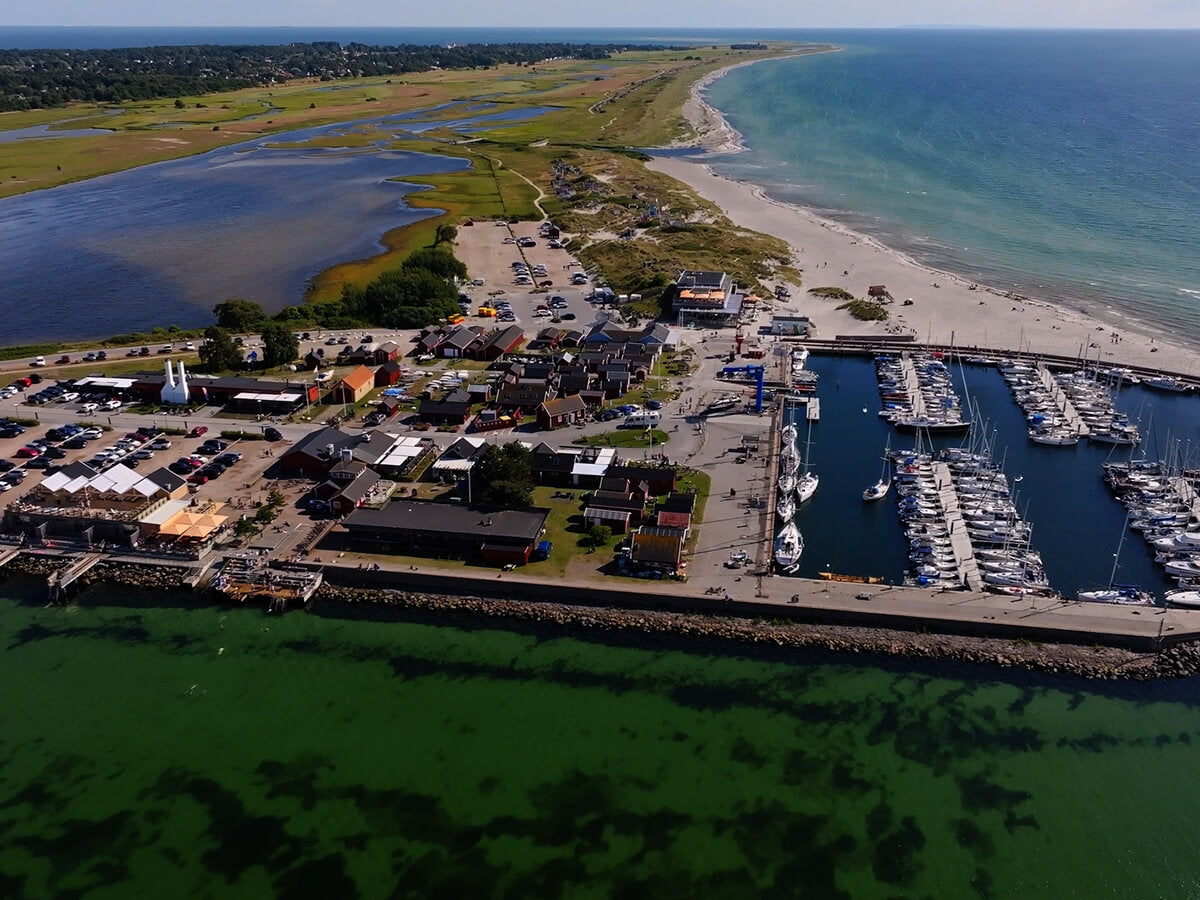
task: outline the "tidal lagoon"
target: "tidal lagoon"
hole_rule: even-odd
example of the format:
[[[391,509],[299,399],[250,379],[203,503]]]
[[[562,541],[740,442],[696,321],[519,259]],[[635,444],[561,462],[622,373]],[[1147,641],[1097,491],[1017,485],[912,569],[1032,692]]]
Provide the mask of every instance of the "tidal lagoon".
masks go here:
[[[393,179],[466,169],[469,160],[382,149],[393,135],[447,125],[463,131],[497,127],[542,113],[539,108],[498,109],[488,104],[452,104],[446,107],[276,134],[194,156],[0,200],[0,266],[7,274],[0,288],[0,314],[5,318],[7,343],[101,337],[173,324],[188,328],[212,323],[212,306],[234,296],[256,301],[272,312],[303,301],[308,279],[335,263],[372,256],[381,251],[380,238],[390,230],[436,214],[407,206],[404,197],[421,187]],[[358,149],[282,146],[365,128],[378,138],[375,146]],[[31,317],[20,313],[35,297],[42,315]]]

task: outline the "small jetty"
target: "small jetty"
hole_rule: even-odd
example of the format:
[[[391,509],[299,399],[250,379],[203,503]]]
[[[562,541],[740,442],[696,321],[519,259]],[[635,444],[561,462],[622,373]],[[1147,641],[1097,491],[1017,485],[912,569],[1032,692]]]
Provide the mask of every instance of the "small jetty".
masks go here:
[[[91,552],[75,559],[64,569],[51,573],[47,579],[48,592],[51,600],[56,600],[61,598],[70,585],[98,564],[105,558],[105,554],[97,552]]]
[[[241,603],[251,600],[265,600],[269,612],[283,611],[292,606],[305,606],[323,582],[322,572],[270,566],[264,557],[254,556],[235,556],[228,558],[213,584],[214,588],[231,599]]]

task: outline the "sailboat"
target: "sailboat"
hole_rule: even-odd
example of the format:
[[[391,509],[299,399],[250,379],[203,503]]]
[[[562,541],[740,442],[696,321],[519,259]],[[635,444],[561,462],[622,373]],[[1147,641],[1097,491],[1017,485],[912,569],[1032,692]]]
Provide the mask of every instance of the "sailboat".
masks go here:
[[[881,475],[877,482],[862,492],[862,500],[867,501],[875,501],[881,499],[888,494],[891,486],[891,480],[887,476],[887,470],[889,459],[890,435],[882,458]]]
[[[1086,601],[1131,605],[1152,605],[1153,596],[1134,585],[1115,583],[1120,554],[1129,524],[1129,516],[1126,517],[1116,551],[1107,589],[1092,591],[1082,591],[1077,594],[1078,599]]]
[[[792,494],[788,493],[786,494],[781,494],[776,507],[776,513],[780,520],[785,523],[790,522],[794,516],[796,509],[796,504]]]
[[[819,476],[810,471],[811,445],[811,431],[812,423],[809,419],[808,426],[808,432],[805,444],[806,449],[803,470],[796,483],[796,491],[799,503],[802,504],[812,497],[819,485]]]
[[[804,541],[799,529],[794,522],[788,522],[778,533],[774,542],[774,554],[776,563],[786,570],[791,570],[797,566],[803,551]]]

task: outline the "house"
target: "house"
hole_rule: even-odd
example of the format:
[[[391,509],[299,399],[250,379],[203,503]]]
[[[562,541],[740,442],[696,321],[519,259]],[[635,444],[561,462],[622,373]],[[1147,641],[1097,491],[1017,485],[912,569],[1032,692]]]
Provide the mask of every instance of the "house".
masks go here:
[[[375,372],[374,381],[376,387],[389,387],[397,384],[401,379],[403,368],[400,364],[393,359],[386,362],[377,368]]]
[[[663,527],[679,528],[688,531],[691,527],[696,497],[695,493],[670,493],[668,497],[658,503],[656,510],[656,524]]]
[[[722,272],[684,270],[679,273],[671,289],[671,305],[679,325],[696,324],[721,327],[735,324],[741,313],[743,300],[729,274]]]
[[[557,393],[555,386],[547,380],[536,378],[521,378],[514,381],[501,382],[496,401],[500,407],[534,410],[546,401],[554,399]]]
[[[503,329],[499,329],[468,348],[465,354],[472,359],[486,361],[494,360],[508,353],[514,352],[524,340],[524,332],[518,325],[511,325]]]
[[[338,428],[329,426],[310,433],[291,445],[281,457],[276,465],[281,476],[286,477],[306,477],[311,478],[322,477],[341,459],[341,449],[352,447],[362,441],[359,435],[345,432]]]
[[[333,389],[332,394],[335,403],[350,404],[356,403],[366,397],[375,386],[375,373],[364,365],[359,365],[340,380]]]
[[[645,466],[614,465],[609,468],[606,475],[625,479],[632,486],[640,486],[644,481],[646,493],[657,496],[674,491],[676,486],[676,470],[674,466],[649,467]]]
[[[506,510],[477,506],[394,499],[377,509],[363,508],[355,510],[342,523],[348,535],[351,546],[372,553],[396,553],[430,555],[440,558],[456,558],[496,565],[526,563],[541,536],[549,510],[537,508]]]
[[[586,414],[587,406],[584,400],[577,394],[544,401],[537,409],[537,420],[540,427],[544,429],[553,429],[581,421]]]
[[[589,502],[589,507],[593,509],[608,509],[630,514],[630,522],[635,525],[640,523],[645,510],[645,498],[636,493],[626,493],[610,491],[597,490]]]
[[[431,470],[436,476],[446,476],[456,479],[460,476],[472,470],[476,462],[487,447],[487,443],[483,438],[467,437],[460,437],[450,444],[432,465]]]
[[[421,401],[418,411],[418,415],[421,420],[436,425],[451,425],[458,426],[466,424],[470,416],[472,399],[466,390],[457,389],[448,393],[440,400],[427,399]]]
[[[590,507],[585,510],[584,517],[585,528],[591,528],[598,525],[608,526],[614,534],[625,534],[631,526],[631,513],[622,511]]]
[[[481,383],[477,384],[467,384],[466,390],[471,400],[472,405],[489,403],[493,398],[493,389],[491,385],[487,383]]]
[[[459,325],[454,328],[444,335],[434,351],[435,355],[445,358],[460,358],[469,355],[469,349],[482,344],[482,328],[478,326]]]
[[[594,488],[599,486],[604,473],[615,460],[617,451],[613,448],[589,447],[565,447],[557,450],[541,442],[531,450],[531,473],[535,483],[542,484]]]
[[[636,565],[643,568],[671,571],[675,571],[681,562],[684,545],[686,541],[686,533],[684,529],[656,526],[642,526],[633,533],[630,559]]]

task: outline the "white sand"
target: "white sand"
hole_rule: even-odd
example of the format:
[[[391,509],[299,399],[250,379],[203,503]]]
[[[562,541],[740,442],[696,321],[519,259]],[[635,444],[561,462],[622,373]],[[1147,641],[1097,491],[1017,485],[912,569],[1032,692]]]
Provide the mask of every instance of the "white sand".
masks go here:
[[[1127,324],[1119,326],[1120,343],[1113,341],[1114,326],[1077,311],[1039,300],[1015,301],[981,284],[973,291],[968,281],[921,266],[909,257],[802,207],[768,199],[759,188],[715,175],[708,166],[687,160],[658,158],[646,165],[685,183],[721,208],[735,224],[779,237],[791,245],[796,267],[804,272],[804,286],[790,286],[792,297],[783,308],[812,318],[819,337],[831,338],[839,334],[882,334],[899,329],[919,339],[965,347],[1022,349],[1028,352],[1075,356],[1084,351],[1105,364],[1128,363],[1195,375],[1195,349],[1132,332]],[[698,132],[700,146],[719,152],[740,149],[740,136],[699,95],[704,86],[727,71],[722,70],[696,84],[683,111]],[[867,323],[856,321],[830,301],[809,296],[805,289],[820,286],[838,286],[858,297],[865,297],[869,286],[883,284],[895,299],[888,322]],[[911,297],[912,306],[901,305]]]

